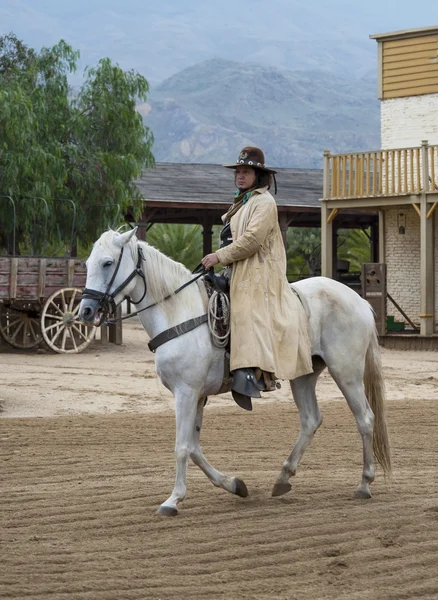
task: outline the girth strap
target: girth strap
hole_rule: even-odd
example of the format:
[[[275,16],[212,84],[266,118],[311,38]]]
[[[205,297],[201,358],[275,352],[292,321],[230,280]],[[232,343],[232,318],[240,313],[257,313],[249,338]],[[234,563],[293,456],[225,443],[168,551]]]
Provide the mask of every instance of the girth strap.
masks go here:
[[[155,352],[156,349],[163,344],[184,334],[196,328],[202,324],[207,322],[208,318],[208,314],[203,314],[205,315],[191,319],[169,329],[159,334],[152,339],[148,344],[150,351]]]

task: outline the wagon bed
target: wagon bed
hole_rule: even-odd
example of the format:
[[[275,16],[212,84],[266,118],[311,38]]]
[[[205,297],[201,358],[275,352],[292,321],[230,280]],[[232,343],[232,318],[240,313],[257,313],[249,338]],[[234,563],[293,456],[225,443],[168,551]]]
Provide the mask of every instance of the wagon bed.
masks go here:
[[[12,346],[23,349],[38,346],[44,340],[52,350],[62,353],[70,353],[79,352],[89,345],[95,334],[96,328],[87,326],[80,322],[77,317],[82,290],[85,286],[86,278],[86,268],[83,260],[66,257],[0,257],[0,335]]]

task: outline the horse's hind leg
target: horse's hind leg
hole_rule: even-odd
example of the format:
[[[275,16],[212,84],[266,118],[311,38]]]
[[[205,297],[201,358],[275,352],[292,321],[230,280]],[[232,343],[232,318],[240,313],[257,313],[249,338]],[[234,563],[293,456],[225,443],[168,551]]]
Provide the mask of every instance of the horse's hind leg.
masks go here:
[[[305,450],[310,443],[315,433],[323,421],[318,407],[315,388],[318,377],[325,367],[324,361],[318,357],[313,357],[313,363],[314,373],[295,379],[291,383],[291,387],[295,403],[299,411],[300,425],[300,430],[298,439],[293,448],[287,460],[283,463],[283,467],[279,476],[272,490],[272,496],[278,496],[290,491],[291,485],[289,481],[290,477],[296,475],[296,470]]]
[[[357,489],[355,495],[358,498],[371,498],[370,484],[374,481],[375,475],[373,448],[374,415],[365,394],[363,382],[363,372],[359,366],[354,367],[353,362],[349,362],[349,364],[342,367],[337,367],[329,366],[329,371],[345,398],[356,420],[358,430],[362,438],[363,450],[363,470],[361,483]]]
[[[202,426],[204,403],[205,405],[205,398],[201,398],[198,404],[195,426],[193,447],[190,456],[193,461],[206,475],[216,487],[220,487],[233,494],[243,497],[248,497],[248,491],[244,482],[236,477],[228,477],[223,474],[210,465],[204,456],[200,446],[200,435]]]

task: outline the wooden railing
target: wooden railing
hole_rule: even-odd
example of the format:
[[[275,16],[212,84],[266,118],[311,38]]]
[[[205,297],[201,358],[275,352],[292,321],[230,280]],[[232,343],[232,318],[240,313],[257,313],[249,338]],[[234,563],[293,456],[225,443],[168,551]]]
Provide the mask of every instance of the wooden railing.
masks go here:
[[[420,147],[393,149],[347,154],[332,155],[327,150],[324,154],[324,198],[346,198],[418,194],[423,191],[438,192],[438,145],[429,146],[425,141]]]

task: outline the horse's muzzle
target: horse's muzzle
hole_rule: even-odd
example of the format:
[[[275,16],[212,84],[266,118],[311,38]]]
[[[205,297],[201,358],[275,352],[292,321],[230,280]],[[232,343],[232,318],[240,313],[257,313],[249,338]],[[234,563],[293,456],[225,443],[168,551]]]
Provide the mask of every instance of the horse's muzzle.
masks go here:
[[[78,315],[80,320],[85,323],[90,324],[97,326],[101,324],[102,317],[100,304],[98,300],[92,299],[82,299]]]

